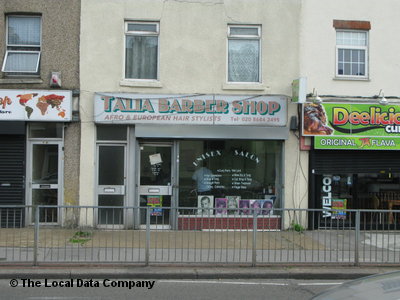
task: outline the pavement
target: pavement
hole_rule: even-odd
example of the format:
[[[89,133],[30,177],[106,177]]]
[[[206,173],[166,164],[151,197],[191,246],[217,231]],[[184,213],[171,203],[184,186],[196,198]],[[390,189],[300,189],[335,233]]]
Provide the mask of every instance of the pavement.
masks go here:
[[[312,231],[301,234],[293,232],[269,232],[257,233],[257,252],[259,265],[255,267],[248,266],[251,261],[251,242],[252,232],[223,232],[161,231],[151,232],[150,248],[151,262],[150,266],[144,266],[145,231],[117,230],[91,232],[89,237],[76,237],[76,229],[41,229],[38,244],[39,266],[31,266],[33,258],[34,234],[32,228],[0,229],[0,279],[60,279],[79,278],[88,279],[119,278],[158,279],[286,279],[345,280],[400,270],[400,236],[399,232],[363,233],[360,239],[360,262],[367,262],[358,266],[354,266],[354,231]],[[217,256],[209,258],[211,248],[215,254],[234,255],[232,260]],[[206,255],[203,264],[192,263],[199,260],[204,251]],[[294,262],[278,259],[283,253]],[[181,249],[185,249],[184,257],[177,256]],[[225,262],[235,261],[235,257],[239,263],[234,265]],[[126,263],[118,261],[126,257]],[[170,254],[174,260],[168,261]],[[294,261],[306,262],[303,265]],[[275,253],[277,258],[274,262]]]
[[[66,266],[38,267],[24,267],[7,265],[0,267],[0,279],[19,279],[23,278],[36,279],[105,279],[131,278],[144,279],[210,279],[292,279],[315,280],[343,280],[356,279],[362,277],[396,271],[400,270],[400,266],[396,267],[361,267],[351,266],[347,267],[323,266],[307,267],[299,266],[274,266],[252,267],[222,267],[204,266],[200,267],[184,266],[152,266],[148,267],[140,266],[134,266],[124,267],[114,265],[106,266],[89,266],[85,265],[80,267],[75,266],[71,267]]]

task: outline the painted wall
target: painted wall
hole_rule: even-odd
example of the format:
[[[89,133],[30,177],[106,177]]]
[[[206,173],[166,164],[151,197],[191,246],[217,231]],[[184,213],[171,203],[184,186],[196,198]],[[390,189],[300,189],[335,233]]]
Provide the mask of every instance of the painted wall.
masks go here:
[[[93,122],[93,101],[95,92],[112,92],[147,93],[152,94],[187,93],[258,95],[276,94],[291,95],[291,83],[299,74],[298,48],[299,44],[299,21],[301,2],[297,0],[223,0],[172,1],[150,0],[146,1],[132,0],[109,1],[105,0],[82,0],[81,35],[81,91],[82,98],[80,110],[82,120],[80,205],[94,205],[95,151],[95,126]],[[160,57],[159,74],[160,82],[156,84],[142,84],[123,80],[124,68],[124,20],[160,21],[160,36],[159,45]],[[262,26],[262,84],[239,86],[226,84],[227,24],[256,24]],[[307,184],[296,165],[300,156],[307,162],[307,155],[298,152],[298,139],[293,133],[285,144],[285,200],[288,208],[300,206],[300,198],[306,191]],[[289,117],[297,114],[297,105],[289,104]],[[306,162],[303,167],[307,173]],[[305,200],[302,206],[307,204]]]
[[[371,97],[378,94],[380,89],[384,89],[386,96],[400,96],[400,86],[398,82],[398,75],[400,71],[399,55],[400,51],[400,44],[394,34],[400,30],[400,21],[398,13],[400,9],[400,2],[396,0],[375,1],[369,0],[360,1],[356,0],[303,0],[300,55],[300,75],[308,77],[308,93],[315,87],[320,95],[366,96]],[[335,55],[336,33],[333,24],[333,19],[342,20],[349,20],[370,21],[371,27],[369,34],[369,81],[335,80]]]

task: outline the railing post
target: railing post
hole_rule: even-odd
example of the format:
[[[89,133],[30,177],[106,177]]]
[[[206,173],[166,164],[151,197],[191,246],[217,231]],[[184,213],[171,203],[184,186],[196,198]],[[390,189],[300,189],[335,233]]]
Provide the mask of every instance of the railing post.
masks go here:
[[[149,207],[146,207],[146,237],[145,256],[145,265],[147,266],[149,265],[150,251],[150,211]]]
[[[33,259],[33,265],[36,266],[38,265],[38,256],[39,238],[39,219],[40,213],[39,215],[40,207],[38,206],[34,206],[35,208],[35,213],[34,232],[34,240]]]
[[[358,266],[359,266],[359,250],[360,232],[360,211],[358,210],[356,211],[355,226],[355,265]]]
[[[253,211],[253,230],[252,247],[252,267],[255,267],[256,265],[256,261],[257,257],[256,252],[256,247],[257,229],[257,214],[258,212],[255,208]]]

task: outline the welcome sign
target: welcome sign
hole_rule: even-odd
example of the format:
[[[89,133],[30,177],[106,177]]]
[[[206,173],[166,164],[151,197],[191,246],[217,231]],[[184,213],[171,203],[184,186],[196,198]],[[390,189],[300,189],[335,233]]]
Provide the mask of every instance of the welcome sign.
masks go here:
[[[314,140],[316,149],[345,149],[396,150],[400,149],[400,107],[396,105],[384,106],[373,104],[363,104],[323,103],[319,104],[307,103],[303,107],[303,122],[302,127],[304,136],[315,136]]]
[[[95,122],[100,123],[115,123],[134,124],[138,123],[159,124],[215,125],[246,125],[269,126],[285,126],[287,122],[287,100],[285,96],[245,96],[223,95],[159,95],[95,93]]]

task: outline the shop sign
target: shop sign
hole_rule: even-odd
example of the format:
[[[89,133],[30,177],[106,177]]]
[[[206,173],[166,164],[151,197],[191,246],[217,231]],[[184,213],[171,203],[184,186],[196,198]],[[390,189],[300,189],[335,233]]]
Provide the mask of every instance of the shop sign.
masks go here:
[[[152,196],[147,196],[147,206],[150,207],[151,207],[150,214],[152,216],[162,216],[162,196],[160,195],[150,195]]]
[[[346,218],[347,200],[348,199],[332,199],[332,219],[334,219],[345,220]]]
[[[300,103],[305,103],[306,99],[307,79],[306,77],[301,77],[292,81],[292,102],[295,103],[302,104]]]
[[[383,137],[358,137],[348,136],[338,137],[318,136],[314,136],[314,149],[331,149],[354,150],[400,150],[400,136],[391,138]]]
[[[350,136],[373,137],[393,137],[400,136],[400,106],[394,105],[385,106],[374,104],[359,104],[329,103],[313,104],[315,103],[305,103],[303,106],[303,136]]]
[[[71,121],[72,113],[72,95],[71,91],[51,90],[0,90],[0,121],[49,121],[62,122]]]
[[[245,96],[223,95],[161,95],[127,94],[119,94],[95,93],[95,121],[98,123],[116,123],[133,124],[137,123],[148,124],[176,124],[199,125],[245,125],[268,126],[285,126],[287,122],[287,100],[285,96]]]
[[[303,136],[314,136],[314,149],[321,149],[365,150],[400,150],[400,107],[396,105],[383,106],[376,104],[359,104],[329,103],[313,104],[315,103],[305,103],[303,106],[303,120],[302,124]]]

